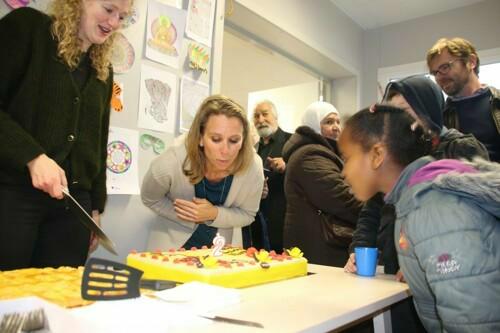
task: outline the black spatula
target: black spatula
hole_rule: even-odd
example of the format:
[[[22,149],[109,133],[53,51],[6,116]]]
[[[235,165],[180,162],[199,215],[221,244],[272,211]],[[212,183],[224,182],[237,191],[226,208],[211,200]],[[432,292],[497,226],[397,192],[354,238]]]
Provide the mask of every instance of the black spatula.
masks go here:
[[[96,258],[90,258],[87,262],[84,269],[82,281],[81,292],[82,298],[88,300],[118,300],[140,297],[140,288],[160,290],[175,287],[177,283],[173,281],[159,280],[141,280],[143,273],[142,271],[124,264],[104,259]]]

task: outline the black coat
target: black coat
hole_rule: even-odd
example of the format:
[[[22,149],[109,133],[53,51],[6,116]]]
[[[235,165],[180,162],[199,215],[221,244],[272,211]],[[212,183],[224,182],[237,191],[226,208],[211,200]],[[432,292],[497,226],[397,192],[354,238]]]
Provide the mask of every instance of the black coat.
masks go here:
[[[271,249],[281,253],[283,249],[283,228],[286,205],[286,201],[284,193],[284,182],[285,174],[272,171],[266,171],[264,176],[268,178],[267,182],[269,189],[266,199],[261,200],[259,210],[265,218],[267,225]],[[264,154],[261,141],[256,145],[256,149],[263,161],[264,168],[269,169],[266,161],[267,157],[282,157],[282,151],[285,144],[292,134],[288,133],[278,128],[276,132],[272,135],[272,140],[267,148],[271,148]],[[251,243],[245,245],[250,245],[259,249],[264,248],[262,237],[262,223],[258,214],[255,220],[251,225]]]
[[[284,244],[287,248],[297,246],[303,251],[305,256],[310,263],[342,267],[346,263],[348,253],[347,247],[337,247],[327,243],[323,236],[321,225],[322,216],[318,215],[319,210],[328,216],[328,220],[344,224],[355,225],[361,205],[352,195],[348,186],[341,175],[343,163],[339,156],[335,141],[326,139],[306,126],[298,128],[296,132],[286,144],[283,151],[284,158],[287,163],[287,170],[285,178],[285,192],[287,200],[287,207],[284,232]]]

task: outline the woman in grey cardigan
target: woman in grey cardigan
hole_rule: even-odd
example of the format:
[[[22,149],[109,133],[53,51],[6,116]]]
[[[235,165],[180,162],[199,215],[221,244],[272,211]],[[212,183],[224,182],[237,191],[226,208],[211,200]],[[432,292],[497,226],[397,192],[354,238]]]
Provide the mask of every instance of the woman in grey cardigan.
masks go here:
[[[258,209],[264,181],[262,162],[252,147],[248,122],[243,108],[231,99],[220,95],[213,95],[204,101],[198,111],[187,136],[179,140],[171,147],[152,162],[142,184],[141,193],[142,200],[145,205],[164,218],[161,222],[153,225],[148,244],[149,249],[187,248],[209,246],[217,232],[226,238],[227,243],[232,242],[233,231],[251,223]]]

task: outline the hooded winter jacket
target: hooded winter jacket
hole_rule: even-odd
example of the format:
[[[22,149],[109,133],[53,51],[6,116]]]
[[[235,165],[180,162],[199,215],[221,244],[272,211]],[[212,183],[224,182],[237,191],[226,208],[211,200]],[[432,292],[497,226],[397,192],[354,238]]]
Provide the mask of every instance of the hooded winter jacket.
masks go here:
[[[390,91],[394,90],[402,94],[420,119],[424,120],[432,130],[440,134],[440,142],[431,154],[436,159],[451,158],[462,159],[460,158],[472,159],[477,156],[485,159],[489,159],[488,153],[485,147],[470,134],[463,134],[456,130],[443,127],[442,122],[442,109],[444,105],[444,99],[440,88],[424,75],[414,75],[401,80],[392,82],[387,86],[384,99],[388,96]],[[385,273],[395,274],[399,268],[396,252],[393,244],[394,216],[394,208],[384,204],[382,194],[378,194],[366,202],[360,213],[356,229],[353,236],[353,241],[350,247],[350,252],[354,252],[354,247],[360,246],[379,247],[382,251],[382,258],[385,268]]]
[[[392,191],[385,198],[386,202],[395,205],[397,218],[395,226],[395,243],[401,268],[410,287],[419,316],[427,330],[431,332],[500,332],[500,207],[500,164],[477,160],[472,163],[453,160],[443,160],[435,161],[429,157],[423,157],[413,162],[404,169]]]

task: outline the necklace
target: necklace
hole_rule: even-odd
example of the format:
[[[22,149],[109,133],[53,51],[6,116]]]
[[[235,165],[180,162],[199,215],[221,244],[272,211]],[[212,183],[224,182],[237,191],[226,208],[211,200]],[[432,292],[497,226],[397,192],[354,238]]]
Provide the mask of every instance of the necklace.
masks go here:
[[[227,178],[229,177],[225,177],[224,180],[222,190],[220,194],[218,202],[214,203],[214,205],[219,205],[223,204],[222,200],[222,196],[223,197],[226,184]],[[202,180],[205,197],[205,199],[209,200],[208,199],[206,187],[206,181],[205,183],[206,178],[202,178],[204,179]]]

